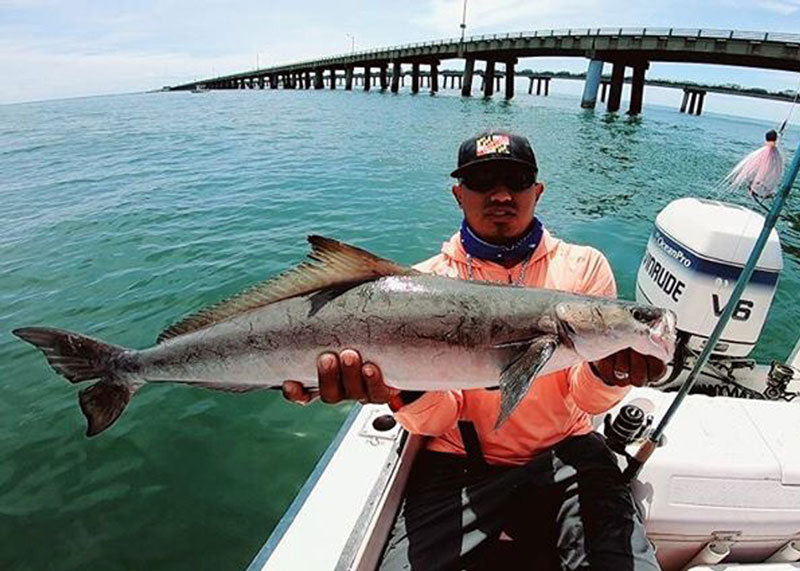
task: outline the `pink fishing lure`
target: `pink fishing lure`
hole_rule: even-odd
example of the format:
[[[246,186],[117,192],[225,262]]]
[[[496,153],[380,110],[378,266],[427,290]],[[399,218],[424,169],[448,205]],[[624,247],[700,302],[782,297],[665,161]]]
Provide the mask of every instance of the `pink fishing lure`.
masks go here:
[[[751,153],[739,162],[725,178],[725,183],[734,189],[745,185],[750,194],[763,198],[767,198],[772,196],[780,183],[783,172],[783,159],[776,145],[777,134],[771,130],[767,135],[767,140],[764,146]]]

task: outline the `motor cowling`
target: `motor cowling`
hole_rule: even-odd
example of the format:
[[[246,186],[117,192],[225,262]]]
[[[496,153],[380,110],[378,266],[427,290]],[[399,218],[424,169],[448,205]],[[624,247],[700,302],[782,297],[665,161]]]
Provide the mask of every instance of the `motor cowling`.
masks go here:
[[[677,329],[688,334],[688,346],[696,351],[702,349],[724,309],[763,226],[764,217],[744,207],[717,201],[692,198],[683,198],[671,202],[658,215],[637,275],[636,300],[672,310],[677,314]],[[712,353],[717,356],[745,357],[751,352],[765,323],[783,265],[780,241],[776,231],[772,230],[752,277]]]

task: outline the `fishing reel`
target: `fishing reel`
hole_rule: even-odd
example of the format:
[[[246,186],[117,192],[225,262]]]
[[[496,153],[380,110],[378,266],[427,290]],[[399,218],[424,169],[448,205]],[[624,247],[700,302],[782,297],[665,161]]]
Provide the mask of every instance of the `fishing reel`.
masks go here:
[[[773,360],[767,378],[767,387],[764,392],[764,396],[769,400],[781,400],[792,401],[799,393],[793,393],[788,391],[788,386],[794,377],[794,370],[789,366]]]
[[[629,458],[625,448],[629,445],[646,437],[653,422],[653,415],[646,412],[639,404],[630,403],[623,406],[612,420],[612,414],[607,414],[604,419],[604,432],[608,446],[612,451]]]

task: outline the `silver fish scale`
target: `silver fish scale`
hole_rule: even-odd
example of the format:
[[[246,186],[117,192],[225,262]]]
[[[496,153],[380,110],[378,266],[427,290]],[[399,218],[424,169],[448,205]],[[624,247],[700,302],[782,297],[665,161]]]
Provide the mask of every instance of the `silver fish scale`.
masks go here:
[[[310,386],[316,384],[316,360],[321,351],[355,348],[368,360],[378,363],[388,379],[405,379],[394,383],[405,388],[458,381],[471,386],[490,386],[496,383],[500,373],[517,351],[512,347],[492,348],[529,340],[544,333],[559,334],[553,308],[559,301],[584,299],[557,291],[513,287],[428,276],[389,276],[341,291],[327,291],[281,301],[246,313],[204,329],[177,337],[135,355],[137,375],[149,381],[175,381],[276,386],[286,379],[299,380]]]

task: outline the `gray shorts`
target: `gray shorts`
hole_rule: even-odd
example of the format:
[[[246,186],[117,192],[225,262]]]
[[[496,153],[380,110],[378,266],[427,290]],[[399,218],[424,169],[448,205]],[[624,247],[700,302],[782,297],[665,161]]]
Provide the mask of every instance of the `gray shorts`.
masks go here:
[[[593,433],[567,439],[522,467],[480,465],[458,456],[428,451],[421,452],[414,465],[403,501],[384,552],[380,569],[384,571],[486,569],[657,571],[659,567],[626,482],[622,480],[614,455],[606,446],[602,436]]]

